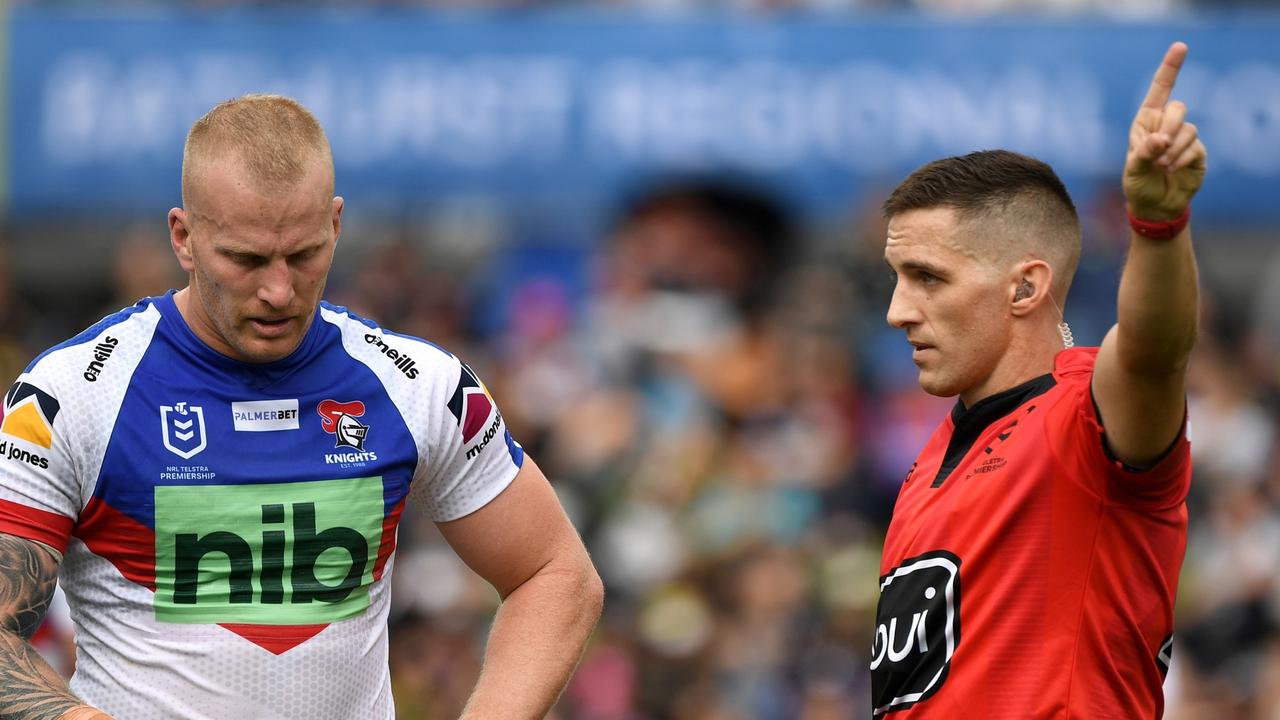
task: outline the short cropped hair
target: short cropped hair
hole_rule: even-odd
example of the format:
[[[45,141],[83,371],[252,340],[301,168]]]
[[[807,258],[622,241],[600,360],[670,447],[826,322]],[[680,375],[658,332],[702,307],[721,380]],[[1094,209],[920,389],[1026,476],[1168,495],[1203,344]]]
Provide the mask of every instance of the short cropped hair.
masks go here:
[[[250,94],[221,102],[193,124],[187,136],[183,154],[182,187],[184,205],[188,205],[196,173],[201,163],[214,159],[233,157],[244,164],[250,180],[265,190],[293,188],[317,159],[327,164],[332,176],[332,157],[329,143],[321,126],[312,113],[295,100],[280,95]]]
[[[883,205],[884,216],[891,218],[907,211],[940,207],[953,207],[962,223],[1002,224],[1004,232],[990,232],[991,228],[984,225],[984,232],[971,233],[970,249],[981,255],[1006,259],[1031,255],[1047,260],[1055,271],[1054,291],[1063,302],[1080,255],[1080,224],[1075,206],[1065,186],[1049,165],[1032,157],[1005,150],[987,150],[930,162],[910,174],[890,195]]]

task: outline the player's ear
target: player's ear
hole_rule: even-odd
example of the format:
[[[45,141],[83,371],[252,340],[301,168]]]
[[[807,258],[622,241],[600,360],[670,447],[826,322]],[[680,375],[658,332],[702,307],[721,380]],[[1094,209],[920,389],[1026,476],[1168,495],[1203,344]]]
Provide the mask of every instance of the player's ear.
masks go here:
[[[341,217],[345,201],[341,196],[335,196],[332,201],[332,221],[335,243],[340,236],[341,232]]]
[[[181,267],[185,272],[190,273],[194,271],[194,262],[190,246],[191,240],[190,217],[184,209],[175,207],[170,210],[168,216],[168,221],[171,245]]]
[[[1016,317],[1028,316],[1043,303],[1046,303],[1052,285],[1053,273],[1048,263],[1042,260],[1030,260],[1019,264],[1012,276],[1009,284],[1010,312]]]

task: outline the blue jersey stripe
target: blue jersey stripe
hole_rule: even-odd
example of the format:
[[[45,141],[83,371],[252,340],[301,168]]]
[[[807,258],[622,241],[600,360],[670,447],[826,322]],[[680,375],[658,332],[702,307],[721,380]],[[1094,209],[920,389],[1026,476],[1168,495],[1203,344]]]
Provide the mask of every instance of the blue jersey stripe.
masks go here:
[[[132,316],[149,308],[157,298],[144,298],[134,305],[107,316],[75,336],[42,352],[25,367],[24,372],[29,372],[45,357],[55,351],[85,343],[95,338],[107,329],[126,321]],[[175,292],[171,290],[169,294]]]
[[[399,333],[383,328],[373,321],[355,313],[345,306],[334,305],[322,300],[321,307],[336,313],[345,315],[371,329],[377,330],[386,335],[407,339],[432,347],[451,358],[455,356],[451,352],[431,341],[415,336]]]

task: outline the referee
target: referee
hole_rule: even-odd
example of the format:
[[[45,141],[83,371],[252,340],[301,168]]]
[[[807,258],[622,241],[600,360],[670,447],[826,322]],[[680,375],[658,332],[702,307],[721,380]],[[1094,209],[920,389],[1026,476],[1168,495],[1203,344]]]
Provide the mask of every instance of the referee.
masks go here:
[[[959,398],[925,446],[901,486],[883,552],[872,666],[874,715],[914,718],[1153,718],[1163,713],[1162,687],[1172,644],[1174,598],[1186,543],[1190,456],[1185,424],[1185,367],[1196,335],[1197,273],[1188,224],[1190,202],[1206,172],[1206,151],[1182,103],[1169,98],[1188,47],[1176,42],[1169,48],[1130,129],[1123,181],[1132,233],[1118,298],[1118,320],[1097,348],[1076,347],[1061,314],[1080,253],[1080,227],[1072,199],[1049,165],[1013,152],[989,151],[935,161],[913,172],[884,203],[889,232],[884,256],[897,278],[886,320],[905,332],[923,389],[934,395]]]

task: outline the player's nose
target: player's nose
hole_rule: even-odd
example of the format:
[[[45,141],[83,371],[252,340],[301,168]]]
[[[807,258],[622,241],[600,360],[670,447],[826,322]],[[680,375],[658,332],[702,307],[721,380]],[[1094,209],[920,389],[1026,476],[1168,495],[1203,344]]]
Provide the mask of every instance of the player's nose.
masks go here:
[[[263,269],[258,289],[258,298],[274,309],[285,309],[291,304],[294,298],[293,277],[286,260],[282,258],[275,258]]]

